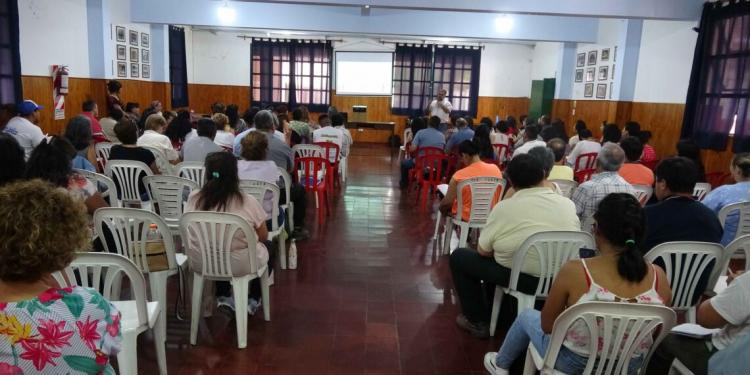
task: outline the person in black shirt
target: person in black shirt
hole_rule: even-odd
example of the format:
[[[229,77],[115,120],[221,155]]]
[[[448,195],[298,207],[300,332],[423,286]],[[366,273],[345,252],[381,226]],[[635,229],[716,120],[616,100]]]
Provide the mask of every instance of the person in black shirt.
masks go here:
[[[112,146],[110,153],[109,160],[130,160],[142,162],[148,166],[154,174],[160,174],[155,162],[155,155],[149,150],[136,145],[138,134],[137,136],[138,129],[134,122],[124,116],[115,126],[113,130],[122,144]],[[142,174],[139,178],[139,189],[143,201],[148,201],[148,194],[142,180],[145,174]],[[114,182],[118,185],[118,180]]]

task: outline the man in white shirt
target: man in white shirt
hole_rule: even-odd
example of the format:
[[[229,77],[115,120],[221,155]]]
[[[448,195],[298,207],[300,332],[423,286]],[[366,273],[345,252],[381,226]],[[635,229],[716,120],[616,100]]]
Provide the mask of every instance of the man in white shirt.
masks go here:
[[[546,143],[542,140],[538,139],[539,131],[540,130],[538,126],[534,124],[526,125],[524,136],[524,141],[523,145],[515,149],[513,156],[514,157],[519,155],[528,153],[528,151],[535,147],[540,147],[538,146],[546,147]]]
[[[35,147],[41,143],[45,136],[38,125],[40,118],[39,110],[43,108],[31,100],[24,100],[18,107],[18,115],[9,121],[3,131],[13,136],[24,150],[25,154],[25,158],[27,161]]]
[[[137,139],[137,145],[141,147],[153,147],[161,151],[170,163],[175,164],[180,163],[180,158],[178,152],[174,149],[170,140],[167,136],[163,135],[167,125],[164,117],[158,114],[151,114],[146,120],[144,133]]]
[[[440,129],[443,133],[447,129],[447,125],[450,120],[450,113],[452,110],[452,105],[448,99],[446,98],[447,92],[446,90],[441,88],[438,92],[436,99],[431,102],[429,106],[430,117],[433,116],[437,116],[441,122]]]
[[[575,164],[579,155],[594,153],[598,154],[601,149],[601,144],[594,139],[591,131],[587,129],[582,129],[579,133],[580,140],[579,141],[572,150],[567,158],[567,164],[575,170],[585,169],[583,164],[579,168]],[[584,160],[582,158],[581,165]]]
[[[341,156],[344,157],[348,156],[351,146],[353,143],[353,139],[351,134],[349,130],[345,128],[342,116],[338,116],[341,118],[341,124],[337,125],[333,123],[333,127],[341,131],[343,137],[342,142],[341,152]],[[321,127],[323,124],[321,121]]]
[[[313,142],[331,142],[339,146],[340,151],[342,149],[344,136],[341,130],[336,128],[335,126],[339,126],[343,124],[343,117],[340,113],[336,113],[331,116],[331,121],[334,126],[329,125],[324,126],[318,129],[313,132]],[[329,159],[333,159],[331,155],[329,155]],[[338,160],[331,160],[332,163]]]

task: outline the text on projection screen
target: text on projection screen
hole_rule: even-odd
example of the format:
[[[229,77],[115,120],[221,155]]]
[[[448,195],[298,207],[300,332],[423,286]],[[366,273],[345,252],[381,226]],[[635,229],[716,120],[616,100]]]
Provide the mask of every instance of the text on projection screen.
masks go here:
[[[391,52],[336,52],[336,95],[381,95],[388,96],[392,94],[392,60],[393,56]]]

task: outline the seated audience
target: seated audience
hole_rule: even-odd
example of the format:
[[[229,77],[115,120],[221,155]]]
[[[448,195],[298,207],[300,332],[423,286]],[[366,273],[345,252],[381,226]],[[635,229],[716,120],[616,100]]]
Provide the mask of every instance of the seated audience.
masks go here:
[[[627,122],[626,122],[622,132],[622,137],[623,139],[629,136],[634,137],[638,137],[639,133],[641,132],[641,128],[639,123],[634,121],[629,121]]]
[[[96,156],[92,146],[93,140],[91,130],[90,121],[87,117],[81,116],[75,116],[68,123],[65,130],[64,136],[72,145],[75,149],[76,153],[73,159],[73,168],[94,172],[98,172],[95,166],[96,160]]]
[[[125,107],[125,111],[124,115],[131,120],[135,124],[139,124],[141,116],[141,112],[139,103],[133,102],[128,102]]]
[[[241,180],[255,180],[267,182],[276,185],[281,177],[281,175],[275,163],[271,160],[267,160],[268,141],[268,137],[264,134],[260,132],[250,132],[242,141],[243,146],[242,159],[238,161],[238,175]],[[273,194],[270,192],[266,192],[262,205],[270,221],[272,217],[273,207]],[[283,213],[279,211],[279,223],[283,223]]]
[[[500,120],[493,129],[491,135],[491,141],[493,145],[501,144],[510,145],[510,138],[507,133],[509,133],[509,126],[507,121]]]
[[[25,160],[29,158],[34,148],[45,138],[45,134],[41,130],[38,125],[40,120],[40,115],[39,110],[43,108],[30,100],[25,100],[17,108],[18,115],[10,119],[3,130],[4,133],[9,134],[14,137],[20,146],[24,149],[25,155]]]
[[[564,122],[560,119],[556,119],[555,121],[541,129],[540,134],[543,141],[547,142],[552,139],[557,138],[561,139],[567,142],[568,138],[567,133]]]
[[[255,116],[260,110],[260,108],[258,107],[253,106],[244,112],[242,118],[247,127],[246,129],[236,132],[238,133],[237,137],[239,137],[239,133],[245,132],[247,129],[252,128],[254,127],[253,120]]]
[[[643,152],[643,146],[638,138],[633,136],[623,137],[620,143],[620,146],[623,150],[626,157],[626,161],[622,166],[619,171],[620,176],[632,185],[652,186],[654,182],[654,176],[652,170],[640,163],[640,159]]]
[[[180,152],[186,141],[192,137],[194,130],[193,130],[190,112],[186,110],[182,110],[177,113],[175,118],[171,121],[170,120],[164,133],[170,140],[174,149]],[[166,114],[171,112],[163,112]]]
[[[655,167],[655,163],[658,159],[655,151],[653,147],[649,143],[652,133],[646,130],[647,131],[640,131],[637,136],[643,145],[644,148],[642,157],[641,158],[641,162],[646,165]]]
[[[310,143],[312,138],[311,135],[311,130],[309,124],[306,122],[302,121],[303,115],[303,110],[298,107],[292,113],[292,120],[290,124],[291,129],[301,137],[304,143]]]
[[[338,113],[331,116],[331,124],[327,125],[321,124],[321,128],[312,132],[312,138],[314,143],[323,142],[331,142],[337,144],[341,150],[343,143],[343,132],[338,128],[344,124],[343,116]]]
[[[163,116],[155,113],[147,117],[145,124],[145,132],[138,139],[136,144],[140,147],[153,147],[161,151],[172,164],[175,164],[179,162],[179,153],[173,148],[171,140],[163,134],[166,129],[166,121]]]
[[[581,166],[577,165],[579,161],[578,157],[582,155],[594,153],[598,154],[602,147],[600,143],[596,141],[592,133],[589,129],[583,129],[578,132],[580,139],[573,148],[567,158],[567,164],[575,170],[579,170],[584,169],[583,161],[581,161]]]
[[[345,121],[343,121],[343,115],[342,117],[342,121],[340,125],[334,126],[335,128],[340,130],[343,136],[343,140],[341,150],[341,156],[346,157],[349,155],[351,147],[353,143],[353,138],[350,131],[345,127]],[[312,126],[310,127],[316,130],[321,128],[322,124],[319,126]]]
[[[445,143],[445,136],[439,129],[441,119],[435,115],[429,118],[429,126],[416,132],[413,139],[408,152],[412,153],[417,151],[419,148],[432,147],[444,149]],[[400,167],[401,172],[400,181],[400,188],[405,189],[408,184],[409,171],[415,166],[415,161],[412,157],[411,159],[403,160]]]
[[[715,355],[726,349],[739,340],[747,341],[750,336],[750,279],[750,273],[741,273],[731,273],[728,282],[728,287],[713,297],[702,302],[697,309],[696,322],[703,327],[720,330],[703,339],[670,333],[661,343],[651,358],[648,368],[648,374],[668,374],[672,363],[676,358],[695,375],[705,375],[711,373],[708,369],[708,362]],[[746,357],[748,352],[746,346],[741,352]],[[730,362],[742,360],[733,357]]]
[[[538,146],[531,149],[527,154],[537,159],[542,165],[544,172],[544,178],[541,184],[541,186],[548,188],[556,193],[561,194],[557,185],[547,179],[554,165],[554,154],[548,147]],[[509,199],[514,195],[516,191],[513,186],[509,186],[503,198],[504,200]]]
[[[110,152],[109,160],[130,160],[142,162],[149,167],[154,174],[160,174],[154,154],[149,150],[137,145],[137,126],[130,119],[124,118],[115,126],[115,132],[118,138],[122,143],[117,145],[113,145]],[[139,189],[142,201],[147,201],[149,197],[142,180],[143,175],[139,177]],[[116,185],[119,182],[115,181]]]
[[[678,156],[687,158],[694,162],[698,169],[697,182],[706,182],[705,170],[700,153],[700,149],[696,143],[691,140],[688,139],[684,140],[680,140],[676,145]]]
[[[118,143],[119,142],[114,131],[114,127],[119,120],[123,118],[124,114],[122,110],[114,109],[110,111],[108,117],[103,117],[100,121],[101,128],[105,138],[107,142]]]
[[[182,159],[185,161],[191,161],[204,162],[207,155],[211,153],[224,151],[225,150],[214,142],[214,138],[216,131],[216,124],[209,118],[203,118],[198,121],[197,130],[198,136],[192,138],[184,143],[180,151]]]
[[[542,146],[546,147],[546,143],[538,137],[540,129],[538,125],[532,124],[528,124],[524,129],[524,141],[521,146],[516,148],[513,154],[513,157],[523,154],[527,153],[531,149],[535,147]]]
[[[615,143],[615,144],[619,143],[622,137],[622,133],[616,124],[607,124],[603,125],[602,132],[602,137],[601,144],[603,145],[607,143]]]
[[[267,216],[261,205],[255,198],[240,191],[237,170],[237,160],[228,152],[216,152],[208,155],[205,162],[205,184],[201,189],[190,194],[186,207],[184,212],[203,211],[225,212],[238,215],[245,219],[256,232],[258,242],[255,248],[255,254],[249,253],[247,240],[242,233],[238,233],[233,239],[231,246],[232,258],[231,270],[234,276],[240,276],[247,275],[250,271],[250,257],[255,257],[258,268],[268,264],[270,274],[273,267],[273,258],[269,252],[268,231],[266,225]],[[234,309],[234,303],[229,282],[216,282],[216,291],[218,304]],[[249,296],[248,313],[253,314],[260,308],[261,292],[259,279],[254,279],[251,283]],[[192,270],[202,270],[201,255],[195,238],[188,238],[189,244],[186,249]]]
[[[554,165],[551,170],[548,177],[549,180],[564,180],[573,181],[574,177],[574,172],[572,168],[566,165],[565,154],[567,146],[563,140],[558,138],[555,138],[547,142],[547,147],[552,150],[554,157]]]
[[[0,357],[5,360],[0,367],[6,374],[57,373],[81,373],[81,363],[86,363],[85,368],[92,373],[115,373],[108,359],[119,353],[122,338],[120,332],[120,312],[96,290],[77,286],[60,288],[50,274],[65,269],[75,257],[76,252],[88,247],[90,236],[87,230],[85,212],[82,204],[58,188],[40,180],[32,180],[5,185],[0,191],[0,254],[0,304],[4,321],[12,323],[13,328],[0,330],[4,343],[0,348]],[[54,223],[54,225],[39,225],[42,223]]]
[[[729,168],[731,174],[736,183],[729,185],[723,185],[708,193],[703,200],[702,203],[713,211],[718,215],[722,208],[731,204],[750,201],[750,153],[741,153],[734,156]],[[721,243],[725,246],[735,239],[736,233],[738,228],[739,214],[737,210],[728,215],[724,225],[724,231]]]
[[[92,136],[95,143],[103,142],[107,142],[107,139],[99,122],[97,118],[99,114],[98,110],[98,106],[95,101],[91,100],[86,100],[82,105],[82,111],[81,115],[85,117],[89,120],[91,129]]]
[[[216,126],[216,133],[214,137],[214,142],[218,145],[225,149],[232,149],[235,141],[235,136],[232,132],[228,124],[228,117],[222,113],[215,113],[211,118]]]
[[[647,263],[643,257],[640,248],[645,225],[644,214],[639,202],[631,195],[623,193],[613,193],[604,198],[599,204],[594,216],[597,224],[594,233],[598,254],[592,258],[568,261],[560,270],[552,285],[542,311],[531,309],[521,312],[509,330],[499,351],[487,353],[484,359],[485,368],[493,375],[508,374],[512,363],[525,353],[530,342],[541,355],[547,352],[555,320],[569,307],[586,302],[614,302],[627,301],[631,303],[661,305],[671,302],[671,292],[668,280],[663,270]],[[583,374],[590,355],[598,355],[601,349],[590,348],[589,328],[583,320],[576,320],[569,329],[555,364],[555,369],[567,374]],[[653,338],[646,338],[637,347],[630,362],[628,373],[637,373],[653,343]]]
[[[478,140],[465,140],[458,145],[458,151],[461,157],[461,162],[465,167],[455,172],[451,179],[445,196],[440,203],[440,209],[443,214],[447,216],[456,216],[458,206],[457,199],[457,188],[459,183],[467,179],[475,177],[491,177],[504,178],[497,165],[483,162],[480,158]],[[471,209],[471,189],[467,187],[462,191],[463,209],[461,216],[462,220],[467,221],[469,220]],[[497,196],[494,200],[493,205],[501,197]]]
[[[647,206],[646,213],[648,225],[642,249],[647,252],[655,246],[664,242],[681,241],[698,241],[719,243],[722,238],[723,231],[720,223],[715,213],[693,198],[693,190],[697,177],[697,169],[694,163],[687,158],[679,157],[663,159],[658,165],[655,171],[655,183],[654,194],[660,203]]]
[[[494,162],[497,158],[497,156],[491,142],[490,137],[490,125],[482,124],[477,127],[472,139],[475,143],[479,149],[479,153],[480,159],[487,161],[492,161]]]
[[[240,116],[239,111],[239,107],[235,104],[229,104],[226,108],[225,114],[227,115],[229,122],[228,121],[229,126],[233,129],[234,134],[240,133],[246,130],[248,126],[244,119]]]
[[[618,172],[625,160],[625,154],[621,147],[614,143],[610,142],[602,146],[596,161],[596,174],[593,175],[590,180],[583,183],[575,190],[571,199],[575,203],[577,215],[582,222],[591,217],[594,213],[596,208],[601,200],[609,194],[622,192],[634,195],[635,193],[631,185],[620,176]]]
[[[513,256],[520,246],[530,235],[543,231],[562,230],[580,230],[580,223],[575,213],[575,207],[570,200],[555,193],[543,185],[545,171],[541,162],[531,155],[522,154],[511,159],[506,173],[511,183],[517,191],[512,198],[499,202],[492,211],[485,226],[481,231],[478,249],[457,249],[450,255],[450,268],[463,313],[457,317],[456,322],[462,328],[470,332],[473,336],[485,338],[489,336],[489,312],[482,286],[483,280],[487,288],[497,285],[508,287]],[[531,293],[536,289],[539,272],[539,258],[534,252],[530,252],[522,268],[522,273],[519,282],[519,290]]]
[[[457,118],[456,123],[457,131],[447,141],[445,148],[446,152],[452,152],[460,144],[464,141],[473,139],[475,131],[469,128],[468,127],[468,122],[462,118]]]
[[[25,158],[24,151],[13,136],[5,133],[0,133],[0,163],[3,167],[0,170],[0,187],[13,182],[22,178],[25,172],[26,163]]]
[[[581,137],[580,132],[585,129],[587,129],[585,122],[582,120],[578,119],[575,124],[575,135],[569,139],[569,144],[571,148],[575,147],[577,143],[581,140],[586,138]]]

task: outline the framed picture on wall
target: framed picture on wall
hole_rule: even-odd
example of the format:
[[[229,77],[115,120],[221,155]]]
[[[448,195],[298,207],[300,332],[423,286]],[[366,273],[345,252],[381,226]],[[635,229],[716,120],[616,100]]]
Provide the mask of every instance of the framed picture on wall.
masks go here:
[[[134,30],[130,30],[129,33],[129,44],[132,46],[138,46],[139,44],[139,40],[138,42],[139,35],[138,31]]]
[[[135,47],[130,47],[130,49],[129,60],[132,62],[136,62],[136,64],[139,60],[139,49]]]
[[[607,80],[609,77],[609,67],[607,66],[601,66],[599,67],[598,76],[598,80],[603,81],[603,80]]]
[[[141,49],[141,62],[145,64],[150,64],[150,54],[149,49]]]
[[[117,60],[126,60],[127,58],[126,47],[127,46],[118,44],[117,46],[116,44],[116,54]]]
[[[592,83],[586,83],[584,87],[584,97],[591,97],[593,96],[594,84]]]
[[[596,65],[597,61],[597,50],[588,52],[588,60],[587,65]]]
[[[601,54],[601,61],[607,61],[609,60],[610,50],[609,48],[603,48]]]
[[[584,70],[582,69],[576,69],[575,76],[575,82],[583,82],[583,78]]]
[[[576,67],[582,67],[585,65],[586,59],[586,54],[584,53],[579,53],[581,54],[577,54],[577,60]]]
[[[606,99],[607,85],[606,83],[603,84],[597,84],[596,93],[596,98],[599,99]]]
[[[127,63],[123,61],[118,61],[117,64],[117,77],[127,77]]]
[[[126,31],[125,27],[119,26],[115,26],[115,30],[116,40],[118,42],[126,43]]]
[[[591,67],[586,69],[586,74],[585,81],[588,82],[594,82],[595,79],[596,69],[595,67]]]
[[[150,78],[150,65],[146,64],[142,64],[141,71],[141,77],[144,78]]]
[[[137,63],[130,63],[130,74],[131,78],[138,78],[139,76],[139,64]]]
[[[149,34],[145,33],[141,33],[141,47],[148,48],[149,48],[150,41],[149,38]]]

